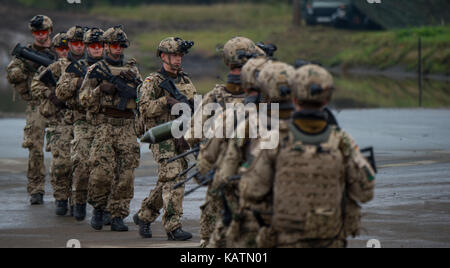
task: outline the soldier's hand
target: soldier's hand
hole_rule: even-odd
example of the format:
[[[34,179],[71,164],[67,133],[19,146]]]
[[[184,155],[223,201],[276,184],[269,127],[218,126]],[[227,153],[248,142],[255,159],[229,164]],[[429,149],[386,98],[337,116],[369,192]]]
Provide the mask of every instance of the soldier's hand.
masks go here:
[[[166,96],[167,103],[170,109],[173,105],[174,105],[180,102],[178,101],[174,98],[169,96]]]
[[[116,86],[108,82],[104,81],[100,86],[100,90],[104,93],[108,95],[112,95],[114,94],[116,90]]]

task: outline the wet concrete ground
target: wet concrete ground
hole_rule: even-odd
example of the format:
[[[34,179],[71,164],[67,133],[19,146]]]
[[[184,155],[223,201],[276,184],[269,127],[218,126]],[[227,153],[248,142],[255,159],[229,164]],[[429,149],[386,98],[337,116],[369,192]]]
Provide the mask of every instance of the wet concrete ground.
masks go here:
[[[379,167],[374,201],[363,206],[363,232],[360,237],[350,240],[349,247],[365,247],[369,239],[378,239],[383,247],[450,247],[450,110],[437,110],[405,109],[403,110],[345,110],[336,115],[342,127],[353,136],[361,147],[374,145]],[[25,121],[21,119],[0,120],[0,247],[65,247],[68,239],[78,239],[83,247],[197,247],[199,242],[199,209],[205,193],[203,189],[186,198],[184,204],[184,229],[193,233],[194,237],[191,241],[174,243],[167,240],[159,219],[153,226],[154,238],[147,240],[139,238],[136,227],[131,221],[131,217],[127,218],[131,232],[123,233],[111,233],[107,228],[100,232],[94,231],[88,226],[89,220],[78,224],[69,217],[54,217],[54,206],[49,182],[46,186],[45,206],[30,207],[25,189],[26,181],[25,175],[27,151],[20,149],[22,130]],[[135,197],[132,202],[132,214],[139,209],[141,200],[147,196],[148,192],[156,183],[156,167],[147,149],[143,148],[142,165],[136,172]],[[189,184],[188,189],[195,185]]]

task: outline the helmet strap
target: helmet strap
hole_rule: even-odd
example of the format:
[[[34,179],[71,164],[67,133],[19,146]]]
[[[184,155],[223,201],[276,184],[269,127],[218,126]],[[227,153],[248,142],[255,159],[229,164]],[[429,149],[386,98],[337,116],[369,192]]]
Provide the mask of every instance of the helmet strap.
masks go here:
[[[165,54],[169,56],[169,62],[168,62],[164,60],[163,60],[162,56],[160,57],[162,62],[171,68],[171,70],[176,71],[176,75],[177,74],[183,70],[182,66],[177,67],[172,64],[171,59],[171,54]]]

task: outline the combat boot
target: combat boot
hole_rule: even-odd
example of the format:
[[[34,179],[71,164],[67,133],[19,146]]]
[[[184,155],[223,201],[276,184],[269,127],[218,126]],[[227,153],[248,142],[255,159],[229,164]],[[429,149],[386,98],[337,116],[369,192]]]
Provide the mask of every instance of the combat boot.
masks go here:
[[[133,219],[134,223],[139,226],[140,220],[137,212],[135,215],[134,213]]]
[[[139,219],[138,213],[137,213],[133,216],[133,220],[135,224],[139,226],[139,233],[142,238],[152,238],[151,223],[147,223]]]
[[[43,194],[37,193],[39,194],[35,194],[31,195],[30,202],[31,205],[42,205],[44,203],[43,198]]]
[[[171,232],[167,233],[168,239],[174,241],[183,241],[188,240],[192,238],[192,234],[189,233],[182,230],[182,228],[181,227]]]
[[[111,224],[111,214],[109,212],[105,211],[104,213],[103,220],[105,226],[110,226]]]
[[[67,214],[68,210],[68,200],[60,200],[56,201],[56,215],[61,216],[65,216]]]
[[[86,215],[86,204],[76,204],[74,208],[74,216],[77,221],[83,221],[85,219]]]
[[[129,230],[127,225],[125,225],[124,221],[123,223],[123,219],[119,217],[116,217],[112,219],[111,224],[111,231],[121,232],[125,232]]]
[[[102,229],[104,224],[103,219],[103,210],[100,210],[94,209],[93,214],[91,221],[91,227],[95,229],[96,230],[100,230]]]

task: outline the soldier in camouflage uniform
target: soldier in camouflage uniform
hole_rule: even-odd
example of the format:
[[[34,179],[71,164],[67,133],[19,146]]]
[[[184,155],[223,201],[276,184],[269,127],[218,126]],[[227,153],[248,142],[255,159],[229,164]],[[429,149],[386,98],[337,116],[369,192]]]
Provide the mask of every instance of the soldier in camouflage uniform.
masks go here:
[[[203,105],[211,103],[218,103],[224,110],[227,103],[240,104],[244,103],[246,95],[245,89],[242,85],[241,80],[241,72],[243,65],[252,57],[265,54],[249,39],[244,37],[235,37],[230,40],[224,45],[223,54],[224,61],[226,65],[230,70],[226,85],[218,85],[203,98]],[[219,189],[209,184],[205,202],[201,207],[202,212],[200,220],[201,230],[201,247],[207,247],[211,236],[220,218],[220,214],[222,205],[222,201],[219,195]],[[200,146],[201,149],[198,158],[197,166],[202,175],[206,175],[209,171],[216,170],[213,181],[218,181],[217,177],[221,174],[222,164],[222,160],[227,147],[227,139],[223,138],[213,138]],[[201,118],[197,114],[203,114],[199,109],[194,116],[194,120]],[[225,112],[223,117],[219,117],[220,120],[227,121]],[[208,119],[203,116],[202,124]],[[192,139],[186,139],[192,145]],[[192,133],[188,131],[186,135],[191,134],[192,138]]]
[[[65,102],[70,110],[72,111],[74,124],[73,133],[74,138],[70,144],[70,148],[72,165],[72,177],[73,181],[72,190],[72,203],[74,206],[74,216],[76,220],[83,221],[86,216],[86,210],[88,183],[90,171],[89,162],[89,154],[94,136],[95,129],[86,119],[86,111],[79,101],[79,92],[87,70],[91,66],[103,58],[103,30],[96,28],[92,28],[85,33],[83,42],[86,46],[87,55],[85,59],[73,63],[64,70],[56,89],[56,97]]]
[[[19,93],[22,99],[27,102],[26,115],[26,125],[24,129],[24,137],[22,147],[29,149],[29,154],[27,176],[28,180],[27,191],[31,197],[30,202],[33,205],[43,204],[45,177],[44,155],[43,152],[45,129],[46,119],[39,113],[39,99],[31,94],[31,82],[39,66],[31,61],[16,57],[15,56],[7,68],[7,79],[9,83],[13,85],[15,92]],[[30,49],[50,55],[56,59],[56,55],[50,50],[51,42],[50,38],[53,28],[53,23],[49,17],[41,15],[37,15],[31,19],[29,26],[34,38],[34,43],[28,46]]]
[[[294,100],[296,111],[290,124],[288,136],[282,140],[278,150],[266,150],[253,162],[252,166],[245,174],[245,179],[251,186],[254,182],[263,180],[273,184],[272,206],[265,207],[266,212],[272,211],[269,225],[260,229],[257,239],[258,247],[346,247],[346,237],[359,233],[360,212],[358,203],[370,201],[373,197],[374,181],[375,173],[350,136],[336,126],[328,122],[328,114],[322,109],[330,100],[334,91],[333,78],[325,69],[315,65],[308,65],[296,70],[289,83],[294,92]]]
[[[41,74],[46,68],[42,65],[33,79],[31,89],[32,95],[40,99],[41,104],[40,105],[39,110],[42,116],[43,116],[47,119],[46,130],[46,137],[49,138],[52,136],[58,123],[61,119],[61,113],[62,103],[55,98],[55,86],[47,84],[39,80]],[[52,40],[52,45],[57,55],[58,59],[65,58],[67,57],[69,50],[66,32],[56,34]],[[46,148],[46,152],[51,152],[50,143],[49,139],[47,139]]]
[[[43,83],[41,78],[46,72],[50,72],[56,82],[56,89],[62,81],[60,79],[67,66],[74,62],[84,58],[85,47],[83,43],[84,29],[78,26],[74,26],[69,29],[66,35],[68,43],[69,50],[67,58],[62,58],[47,67],[33,82],[33,87],[40,88],[40,92],[51,92],[45,97],[59,108],[55,111],[58,113],[56,126],[52,127],[50,132],[47,133],[47,140],[50,145],[52,156],[51,166],[50,170],[51,182],[54,192],[53,194],[56,201],[56,215],[61,216],[66,215],[69,209],[69,203],[72,193],[72,167],[70,149],[70,144],[73,139],[73,128],[74,116],[72,110],[68,109],[64,101],[60,100],[56,95],[54,86],[48,89],[49,86]]]
[[[174,157],[188,148],[186,141],[182,138],[180,139],[172,139],[150,146],[154,159],[158,164],[158,181],[156,187],[150,191],[149,196],[143,200],[140,211],[134,216],[135,223],[139,224],[140,234],[143,238],[148,238],[152,237],[151,228],[151,224],[157,219],[162,208],[164,212],[162,219],[169,240],[187,240],[193,237],[191,234],[182,230],[181,220],[183,211],[182,204],[184,197],[184,187],[173,190],[174,186],[185,178],[176,176],[187,168],[187,161],[183,158],[171,163],[167,165],[167,159]],[[145,80],[140,90],[139,104],[139,108],[141,116],[147,129],[176,119],[171,113],[171,107],[179,102],[159,85],[166,79],[171,79],[181,93],[192,103],[196,93],[196,89],[188,75],[182,71],[181,65],[183,56],[188,52],[188,50],[193,44],[178,38],[169,37],[160,42],[157,52],[157,56],[162,59],[163,66],[160,71],[150,74]]]
[[[249,86],[257,89],[261,92],[261,97],[268,106],[267,114],[260,114],[265,111],[259,111],[259,116],[266,116],[268,127],[266,127],[274,137],[274,143],[285,138],[287,134],[287,126],[292,114],[294,107],[292,102],[291,91],[288,82],[294,73],[294,68],[287,64],[279,62],[264,61],[263,59],[257,59],[248,63],[253,63],[248,72],[243,72],[248,78]],[[271,197],[272,181],[262,180],[266,177],[255,176],[251,178],[256,181],[249,181],[247,176],[242,176],[238,188],[237,200],[229,199],[233,206],[239,207],[233,211],[233,220],[226,234],[227,247],[248,248],[252,248],[257,247],[256,238],[258,234],[258,230],[266,225],[269,221],[266,213],[271,203]],[[233,164],[231,170],[237,174],[241,175],[247,172],[252,166],[253,161],[258,158],[263,150],[267,150],[262,147],[262,142],[267,143],[268,139],[259,135],[257,139],[235,139],[231,141],[227,150],[227,157],[224,158],[225,163]],[[272,126],[272,113],[277,112],[271,110],[271,104],[279,104],[279,127]],[[242,127],[249,128],[249,122],[247,121],[238,126],[238,129]],[[271,150],[276,150],[277,146],[273,144]],[[251,172],[261,172],[258,170],[252,170]],[[227,176],[231,176],[228,172]]]
[[[134,195],[134,170],[139,166],[140,154],[140,148],[134,128],[134,113],[136,109],[137,87],[141,82],[141,77],[134,58],[125,62],[123,52],[130,44],[126,35],[121,26],[117,26],[106,30],[103,36],[105,43],[105,58],[89,67],[88,71],[81,87],[80,102],[88,111],[86,120],[96,129],[90,152],[89,165],[91,169],[88,187],[88,201],[94,208],[91,225],[95,230],[102,230],[104,223],[104,215],[105,209],[111,213],[111,231],[123,232],[128,230],[128,226],[123,221],[130,213],[130,202]],[[105,76],[111,75],[121,80],[123,84],[111,84]],[[119,106],[124,101],[125,107]]]
[[[37,97],[40,101],[40,105],[39,110],[42,116],[46,118],[47,121],[46,126],[46,152],[51,152],[51,148],[52,144],[51,139],[54,136],[57,126],[62,119],[64,104],[55,97],[55,85],[54,85],[40,81],[41,75],[45,73],[45,72],[50,70],[41,65],[36,75],[35,75],[31,84],[31,89],[32,95]],[[66,58],[68,54],[69,50],[66,33],[58,33],[52,40],[52,45],[59,59]]]

